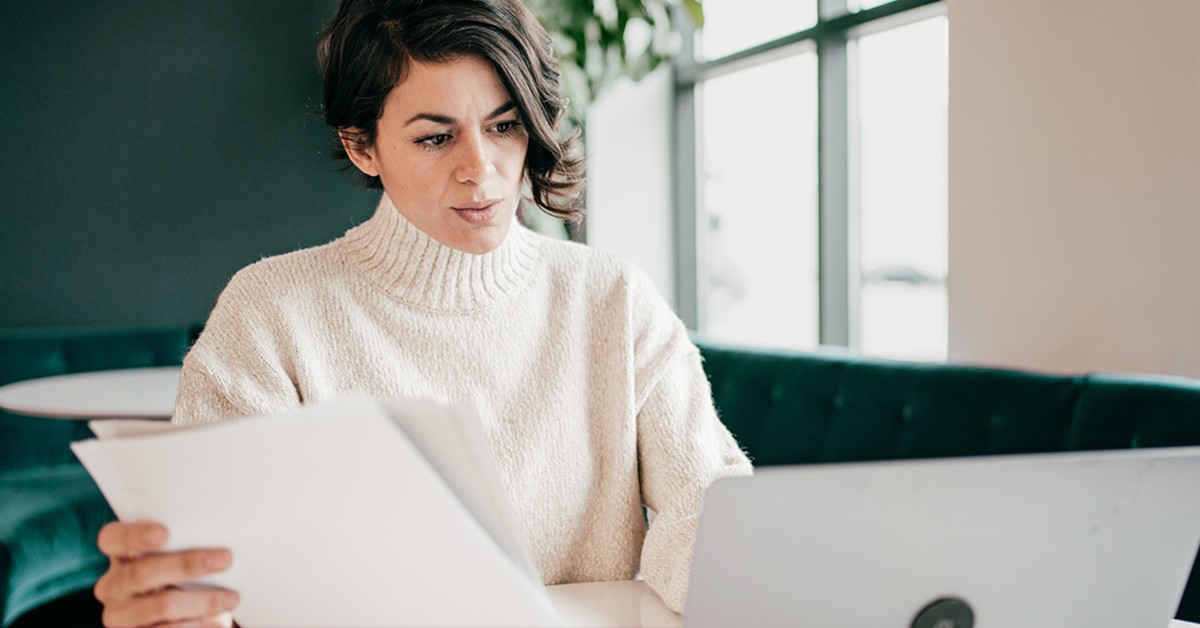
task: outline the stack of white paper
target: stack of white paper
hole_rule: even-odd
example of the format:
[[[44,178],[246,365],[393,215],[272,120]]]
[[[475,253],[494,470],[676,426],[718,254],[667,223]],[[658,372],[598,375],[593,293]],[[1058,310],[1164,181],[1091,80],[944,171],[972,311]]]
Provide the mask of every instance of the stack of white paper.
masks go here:
[[[535,626],[563,624],[553,611],[512,520],[494,465],[472,413],[427,402],[397,404],[355,399],[304,408],[286,415],[230,421],[211,426],[178,428],[136,421],[104,422],[93,427],[101,438],[71,445],[122,521],[155,520],[170,529],[169,551],[197,547],[230,548],[235,560],[230,571],[196,583],[229,587],[242,595],[235,617],[241,626]]]

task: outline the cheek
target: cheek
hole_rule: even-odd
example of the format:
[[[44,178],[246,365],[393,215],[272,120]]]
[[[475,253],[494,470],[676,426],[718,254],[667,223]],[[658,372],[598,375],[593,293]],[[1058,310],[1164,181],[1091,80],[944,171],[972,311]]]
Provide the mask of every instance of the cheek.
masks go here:
[[[437,187],[436,180],[438,173],[438,168],[423,160],[417,159],[405,159],[390,164],[392,177],[396,184],[410,194],[420,195],[429,193]]]
[[[519,146],[508,155],[506,161],[506,167],[510,177],[518,180],[518,184],[524,178],[527,153],[527,149],[523,146]]]

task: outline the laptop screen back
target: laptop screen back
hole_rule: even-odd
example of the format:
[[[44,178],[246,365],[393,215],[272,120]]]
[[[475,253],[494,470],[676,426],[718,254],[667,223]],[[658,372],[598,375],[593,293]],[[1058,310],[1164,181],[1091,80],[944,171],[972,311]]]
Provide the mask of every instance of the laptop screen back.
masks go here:
[[[750,478],[723,479],[710,488],[699,527],[690,591],[683,622],[688,626],[828,626],[909,627],[929,605],[946,600],[968,607],[976,627],[1166,626],[1175,612],[1200,540],[1200,448],[1174,448],[767,468]],[[965,628],[969,622],[935,620],[927,626]]]

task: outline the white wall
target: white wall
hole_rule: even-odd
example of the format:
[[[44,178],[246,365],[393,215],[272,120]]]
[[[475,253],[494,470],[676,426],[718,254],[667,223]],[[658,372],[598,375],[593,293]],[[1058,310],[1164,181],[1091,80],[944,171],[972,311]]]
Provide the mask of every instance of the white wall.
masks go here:
[[[1172,373],[1200,378],[1200,0],[949,0],[950,36],[950,360],[1007,365],[1053,371],[1117,370]]]
[[[587,227],[589,244],[634,262],[645,271],[670,303],[674,302],[673,276],[672,173],[672,83],[668,68],[662,67],[638,83],[623,80],[588,109],[586,144],[588,158],[588,210]]]

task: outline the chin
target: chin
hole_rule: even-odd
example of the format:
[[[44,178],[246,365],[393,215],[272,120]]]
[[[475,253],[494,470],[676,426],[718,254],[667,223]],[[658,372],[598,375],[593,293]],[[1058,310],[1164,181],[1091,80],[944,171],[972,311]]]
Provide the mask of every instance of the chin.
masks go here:
[[[473,243],[463,246],[452,247],[469,254],[478,255],[484,255],[490,253],[498,248],[501,242],[489,243]]]
[[[482,255],[492,252],[501,246],[508,234],[508,229],[493,225],[466,235],[455,243],[451,247],[466,253],[477,255]]]

